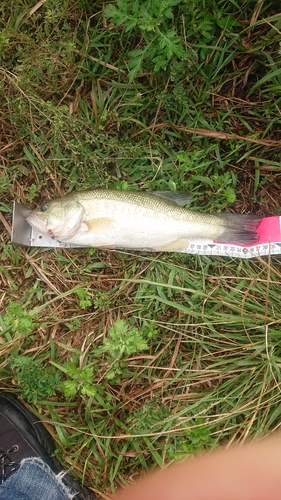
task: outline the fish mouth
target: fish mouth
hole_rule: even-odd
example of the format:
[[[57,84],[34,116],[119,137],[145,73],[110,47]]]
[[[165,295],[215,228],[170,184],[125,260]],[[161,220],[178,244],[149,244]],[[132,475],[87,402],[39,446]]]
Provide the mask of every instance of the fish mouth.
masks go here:
[[[31,211],[30,211],[25,219],[33,228],[38,230],[39,231],[46,231],[46,223],[45,223]]]

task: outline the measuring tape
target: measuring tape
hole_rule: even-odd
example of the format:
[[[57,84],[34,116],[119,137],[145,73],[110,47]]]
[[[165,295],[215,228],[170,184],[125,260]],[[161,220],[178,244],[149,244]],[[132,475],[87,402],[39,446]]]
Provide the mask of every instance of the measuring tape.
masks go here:
[[[267,217],[262,220],[257,230],[259,237],[258,243],[251,245],[238,245],[226,242],[224,243],[218,243],[212,240],[207,241],[202,239],[202,240],[191,241],[184,251],[183,253],[187,253],[195,255],[222,256],[243,258],[248,259],[253,257],[271,255],[281,255],[281,217],[277,216],[273,216],[271,217]]]
[[[190,243],[188,247],[182,252],[195,255],[221,256],[232,257],[237,257],[247,259],[259,256],[274,255],[281,255],[281,243],[274,243],[250,246],[246,248],[242,246],[231,244],[215,244],[211,242],[209,243],[200,243],[199,241]]]

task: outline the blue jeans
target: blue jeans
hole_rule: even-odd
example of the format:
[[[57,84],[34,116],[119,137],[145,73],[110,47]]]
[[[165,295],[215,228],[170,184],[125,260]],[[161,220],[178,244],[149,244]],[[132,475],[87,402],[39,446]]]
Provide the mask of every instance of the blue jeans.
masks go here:
[[[4,483],[0,485],[0,500],[70,500],[75,497],[63,483],[61,479],[63,474],[56,475],[40,458],[35,457],[22,460],[20,468],[9,477]]]

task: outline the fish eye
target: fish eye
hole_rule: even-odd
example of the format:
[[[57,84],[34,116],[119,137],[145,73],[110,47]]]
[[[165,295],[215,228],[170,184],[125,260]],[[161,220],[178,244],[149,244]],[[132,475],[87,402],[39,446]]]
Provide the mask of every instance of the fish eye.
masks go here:
[[[44,212],[48,210],[48,204],[43,204],[40,208],[41,211]]]

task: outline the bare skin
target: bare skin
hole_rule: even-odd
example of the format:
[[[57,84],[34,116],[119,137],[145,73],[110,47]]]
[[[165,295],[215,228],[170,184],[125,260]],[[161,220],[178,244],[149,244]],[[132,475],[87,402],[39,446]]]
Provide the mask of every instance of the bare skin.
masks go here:
[[[112,500],[281,500],[281,434],[275,434],[274,436],[255,443],[229,449],[212,452],[171,466],[157,473],[151,474],[116,495]]]

